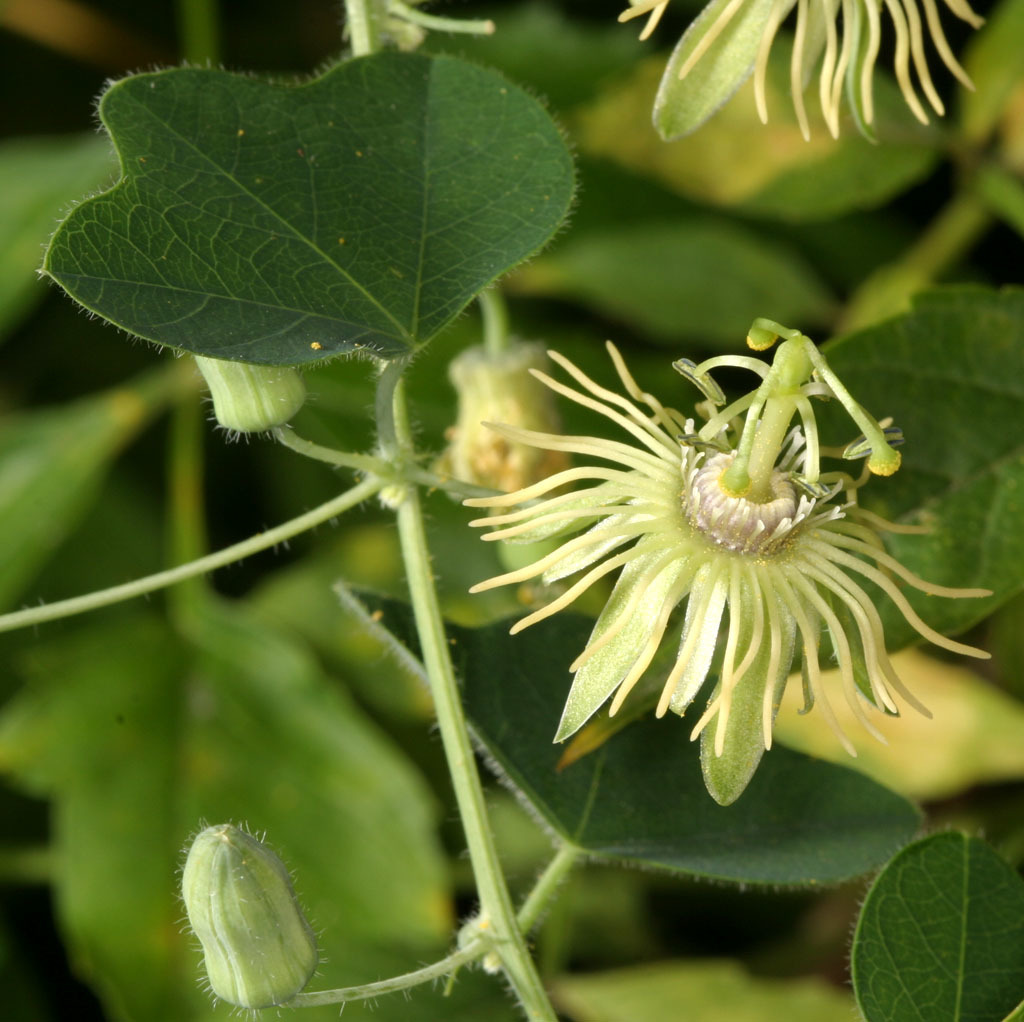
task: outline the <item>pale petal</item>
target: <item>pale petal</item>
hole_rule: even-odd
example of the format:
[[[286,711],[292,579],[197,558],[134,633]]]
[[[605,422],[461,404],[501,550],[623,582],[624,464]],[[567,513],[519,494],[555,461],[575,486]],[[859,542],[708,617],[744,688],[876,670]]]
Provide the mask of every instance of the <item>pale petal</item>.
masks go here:
[[[655,101],[654,124],[663,139],[670,141],[695,131],[727,101],[751,74],[765,28],[777,4],[791,4],[792,0],[712,0],[690,26],[678,43],[667,66]]]
[[[587,659],[575,676],[555,738],[558,743],[573,734],[592,716],[616,689],[641,655],[657,627],[667,595],[688,568],[686,559],[672,558],[664,565],[664,554],[657,552],[639,556],[624,568],[615,587],[592,632],[588,646],[600,640],[602,633],[614,624],[628,610],[628,617],[615,636]]]
[[[713,561],[704,565],[698,573],[689,597],[676,665],[667,680],[657,711],[659,716],[664,714],[668,708],[681,715],[704,683],[714,655],[728,590],[728,579],[719,562]]]
[[[774,620],[783,624],[773,635],[773,641],[759,643],[753,660],[730,694],[727,720],[723,738],[716,727],[706,726],[701,731],[701,764],[706,787],[714,799],[721,805],[729,805],[742,794],[756,771],[765,750],[763,708],[767,698],[771,701],[773,717],[781,697],[781,689],[792,660],[796,625],[792,615],[778,614],[777,605]],[[766,596],[769,621],[773,618],[772,601],[778,603],[773,593],[763,593],[761,581],[754,571],[749,571],[741,585],[739,607],[730,607],[730,615],[735,613],[743,624],[740,645],[749,644],[753,634],[753,623],[760,613],[754,604],[762,603],[760,614],[764,615]],[[722,688],[718,685],[709,703],[709,712],[720,701]]]

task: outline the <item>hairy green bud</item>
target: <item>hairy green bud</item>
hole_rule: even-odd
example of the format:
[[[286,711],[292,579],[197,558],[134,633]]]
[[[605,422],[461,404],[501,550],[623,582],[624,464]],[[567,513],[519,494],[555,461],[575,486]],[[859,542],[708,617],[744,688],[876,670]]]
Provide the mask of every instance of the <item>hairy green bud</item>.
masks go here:
[[[266,366],[195,356],[196,363],[209,387],[218,423],[227,429],[243,433],[266,431],[289,421],[304,404],[306,393],[304,381],[296,369],[285,366]]]
[[[206,828],[195,839],[187,856],[181,888],[190,924],[202,946],[206,971],[214,995],[230,1003],[251,1010],[285,1003],[303,990],[319,963],[315,937],[300,908],[286,868],[278,856],[257,839],[229,823]]]
[[[568,467],[568,460],[563,452],[539,450],[536,445],[513,438],[492,427],[495,423],[535,432],[559,430],[559,419],[550,393],[541,382],[549,362],[539,344],[511,341],[504,350],[495,353],[479,345],[463,350],[449,365],[449,375],[458,397],[457,421],[447,432],[449,446],[437,467],[440,472],[474,484],[506,491],[521,488]]]

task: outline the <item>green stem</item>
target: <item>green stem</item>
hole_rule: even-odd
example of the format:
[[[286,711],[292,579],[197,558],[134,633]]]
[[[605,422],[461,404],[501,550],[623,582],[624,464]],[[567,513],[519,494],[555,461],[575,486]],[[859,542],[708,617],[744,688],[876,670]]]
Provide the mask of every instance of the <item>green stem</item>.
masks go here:
[[[462,966],[478,959],[493,947],[493,939],[486,941],[479,941],[421,969],[373,983],[351,987],[301,993],[287,1003],[287,1007],[311,1007],[373,998],[413,987],[452,974]],[[526,934],[536,923],[556,890],[581,854],[575,846],[564,843],[541,875],[517,915],[517,923],[522,933]]]
[[[346,19],[353,56],[358,57],[372,54],[380,48],[380,31],[378,22],[380,13],[375,0],[345,0]]]
[[[449,478],[415,465],[407,465],[398,470],[390,463],[376,456],[336,450],[301,438],[288,426],[273,429],[273,434],[278,441],[296,453],[327,464],[373,474],[384,480],[414,483],[433,489],[439,489],[458,497],[487,497],[499,495],[500,491]]]
[[[377,982],[359,986],[301,993],[286,1003],[286,1007],[308,1007],[341,1003],[372,998],[406,989],[450,974],[461,966],[479,958],[485,949],[478,943],[456,952],[441,960],[418,970]]]
[[[418,490],[410,486],[397,509],[398,530],[409,591],[424,664],[430,685],[438,724],[481,902],[481,916],[489,921],[495,949],[529,1019],[548,1022],[556,1017],[516,921],[488,821],[482,787],[455,676],[435,586]],[[392,429],[409,461],[413,451],[403,387],[400,381],[393,389]]]
[[[220,58],[220,37],[218,13],[216,0],[177,0],[177,19],[181,53],[185,61],[192,64],[208,65],[217,63]]]
[[[477,297],[483,321],[483,341],[485,349],[490,356],[498,356],[508,348],[509,337],[508,328],[508,314],[506,305],[500,291],[495,287],[480,293]]]
[[[517,922],[521,932],[525,935],[534,927],[558,888],[580,856],[580,849],[566,842],[561,845],[556,854],[536,882],[517,914]]]
[[[383,478],[388,478],[390,466],[386,461],[375,456],[338,450],[314,443],[298,436],[290,426],[278,426],[272,432],[273,436],[284,446],[297,453],[309,458],[339,467],[377,475]]]
[[[171,418],[168,483],[169,497],[168,559],[172,565],[188,563],[201,557],[207,549],[202,497],[203,433],[199,402],[193,395],[182,399],[174,407]],[[196,611],[206,592],[202,578],[196,577],[173,588],[168,596],[172,615],[180,619]]]
[[[408,363],[406,359],[396,359],[384,363],[378,380],[375,401],[375,416],[378,433],[378,446],[381,454],[388,463],[394,465],[402,455],[402,445],[397,432],[395,401],[395,391],[400,385],[403,373]],[[402,402],[402,415],[406,415]]]
[[[140,596],[217,569],[274,546],[331,519],[375,495],[381,489],[382,481],[374,477],[366,480],[321,505],[274,528],[216,552],[183,565],[103,590],[41,606],[30,608],[0,616],[0,633],[82,613]]]
[[[958,260],[963,258],[992,223],[993,217],[980,197],[964,189],[956,194],[897,261],[880,268],[863,283],[852,299],[837,332],[844,333],[863,328],[905,310],[913,294],[930,284]]]
[[[491,19],[481,20],[455,19],[432,15],[410,6],[399,0],[389,0],[388,8],[391,13],[404,20],[430,30],[464,34],[485,35],[494,34],[495,24]]]
[[[995,164],[988,164],[980,169],[974,180],[975,193],[985,202],[989,209],[1024,237],[1024,185],[1019,176]]]

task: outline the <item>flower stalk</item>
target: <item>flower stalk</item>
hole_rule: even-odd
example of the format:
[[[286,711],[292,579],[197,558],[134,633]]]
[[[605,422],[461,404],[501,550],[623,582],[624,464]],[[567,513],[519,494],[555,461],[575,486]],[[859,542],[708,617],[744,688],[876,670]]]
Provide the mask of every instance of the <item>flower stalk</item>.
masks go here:
[[[434,703],[437,721],[461,818],[481,905],[481,916],[489,921],[497,956],[529,1019],[545,1022],[556,1017],[518,925],[488,822],[482,787],[453,668],[433,576],[418,489],[407,485],[396,509],[399,538],[422,656]],[[413,450],[402,381],[398,380],[391,391],[393,410],[390,423],[379,427],[381,433],[394,437],[401,451],[411,458]]]

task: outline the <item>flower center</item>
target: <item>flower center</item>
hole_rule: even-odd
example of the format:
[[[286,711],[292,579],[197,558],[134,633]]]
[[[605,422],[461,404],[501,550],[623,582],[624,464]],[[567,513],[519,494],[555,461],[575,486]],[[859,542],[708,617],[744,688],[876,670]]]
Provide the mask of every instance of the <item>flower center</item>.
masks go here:
[[[804,519],[813,504],[799,497],[794,485],[783,471],[773,470],[770,481],[770,498],[762,502],[727,495],[720,483],[721,476],[727,470],[735,454],[715,454],[693,473],[684,503],[691,524],[720,545],[738,552],[764,554],[773,552],[786,538],[795,524]]]

